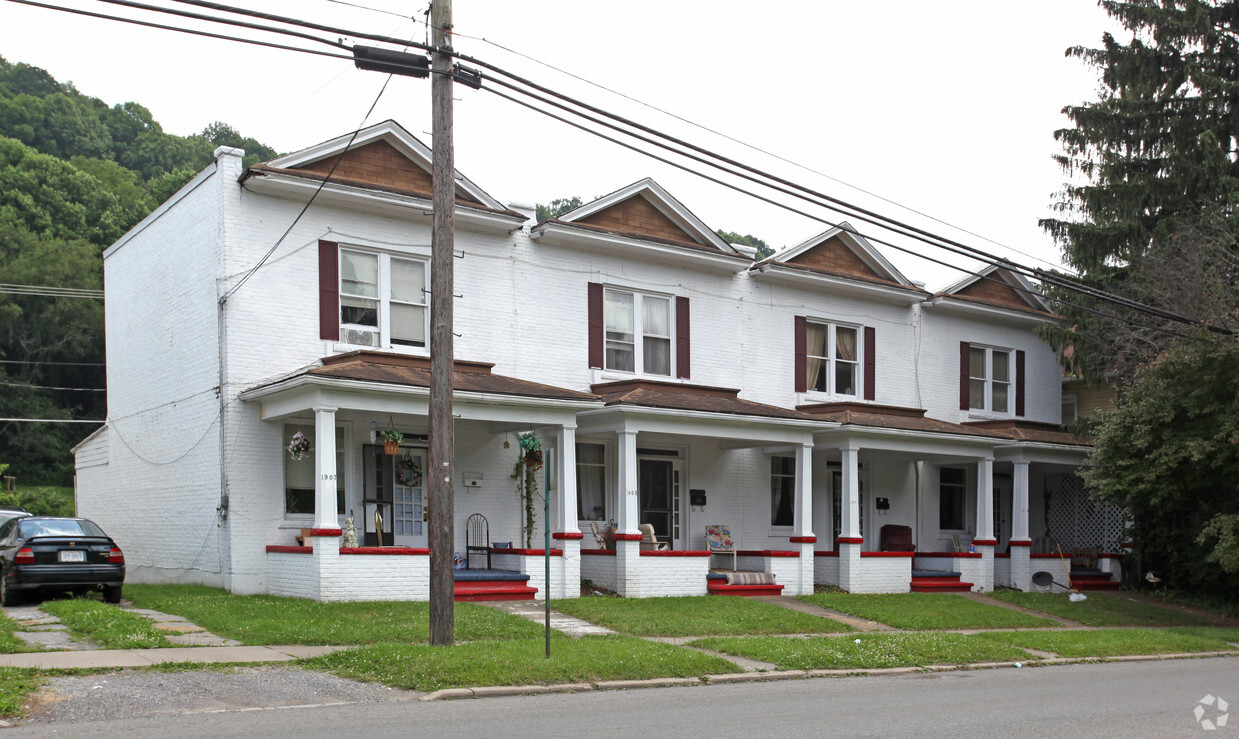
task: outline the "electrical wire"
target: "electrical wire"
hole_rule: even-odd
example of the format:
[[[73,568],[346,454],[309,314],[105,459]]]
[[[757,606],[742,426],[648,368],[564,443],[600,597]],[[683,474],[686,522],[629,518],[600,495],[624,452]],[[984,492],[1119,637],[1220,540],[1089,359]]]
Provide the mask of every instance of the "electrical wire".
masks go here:
[[[4,360],[0,359],[0,364],[42,365],[71,366],[92,366],[101,367],[106,366],[105,363],[91,363],[69,362],[59,362],[49,361],[45,362],[18,360]]]
[[[43,419],[21,418],[0,418],[0,422],[24,422],[47,423],[92,423],[101,424],[105,422],[103,419]]]
[[[100,299],[104,298],[104,290],[81,288],[63,288],[47,286],[38,286],[11,284],[0,284],[0,293],[6,294],[31,295],[53,297],[74,297]]]
[[[63,391],[100,392],[106,392],[106,388],[82,388],[58,387],[26,384],[16,383],[0,382],[0,386],[15,387],[31,389],[39,389]]]

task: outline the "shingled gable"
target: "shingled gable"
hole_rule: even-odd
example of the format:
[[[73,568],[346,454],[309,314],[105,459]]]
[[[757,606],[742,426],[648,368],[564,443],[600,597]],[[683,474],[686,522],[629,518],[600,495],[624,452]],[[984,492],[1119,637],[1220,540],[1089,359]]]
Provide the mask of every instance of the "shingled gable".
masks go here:
[[[567,227],[603,233],[625,238],[691,248],[697,250],[735,256],[744,256],[719,237],[687,208],[653,180],[646,178],[595,200],[567,213],[538,225],[534,230],[534,238],[539,238],[557,228]]]
[[[1050,320],[1054,316],[1048,304],[1040,295],[1034,286],[1021,276],[997,265],[990,265],[976,274],[967,277],[935,295],[933,302],[940,305],[952,300],[963,301],[968,304],[1038,315]]]
[[[347,134],[305,149],[251,167],[243,179],[255,174],[276,173],[322,180],[330,173],[332,183],[356,186],[432,198],[432,151],[397,123],[388,120],[362,130],[355,138]],[[456,202],[506,212],[507,208],[458,172],[456,178]]]
[[[900,273],[876,248],[844,222],[795,246],[781,251],[753,265],[751,272],[765,277],[833,284],[840,290],[855,292],[883,292],[888,296],[908,303],[923,299],[929,294]]]

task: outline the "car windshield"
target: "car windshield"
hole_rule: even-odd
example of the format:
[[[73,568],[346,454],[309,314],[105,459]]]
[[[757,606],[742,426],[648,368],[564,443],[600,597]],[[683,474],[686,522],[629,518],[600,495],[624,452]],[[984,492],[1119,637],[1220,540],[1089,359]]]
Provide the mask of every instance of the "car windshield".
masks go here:
[[[19,538],[28,539],[39,537],[66,536],[105,536],[102,530],[92,522],[85,520],[64,519],[66,520],[24,520],[19,523]]]

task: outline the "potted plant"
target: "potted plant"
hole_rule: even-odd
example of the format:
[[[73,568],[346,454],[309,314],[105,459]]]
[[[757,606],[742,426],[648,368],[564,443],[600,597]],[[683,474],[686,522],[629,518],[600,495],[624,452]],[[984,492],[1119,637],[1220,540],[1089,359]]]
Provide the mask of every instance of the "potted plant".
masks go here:
[[[399,454],[399,446],[404,437],[402,433],[393,428],[381,430],[377,432],[377,438],[383,443],[385,454],[393,456]]]

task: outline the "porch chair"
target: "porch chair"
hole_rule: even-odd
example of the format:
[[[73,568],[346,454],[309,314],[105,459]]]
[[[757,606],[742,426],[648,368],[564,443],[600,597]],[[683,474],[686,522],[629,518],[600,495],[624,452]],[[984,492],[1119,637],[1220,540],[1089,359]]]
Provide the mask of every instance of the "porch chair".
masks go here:
[[[955,553],[960,553],[965,551],[959,534],[952,534],[951,539],[953,547]]]
[[[486,565],[485,569],[491,570],[491,552],[488,523],[486,518],[481,514],[473,514],[467,519],[466,530],[466,565],[468,569],[482,569],[474,566],[475,562],[473,555],[474,551],[485,555]]]
[[[1071,557],[1071,570],[1091,571],[1097,569],[1099,557],[1099,550],[1096,548],[1084,547],[1077,547],[1072,550]]]
[[[737,553],[735,545],[730,533],[729,527],[721,525],[706,525],[706,543],[707,549],[710,554],[732,555],[732,571],[736,571],[736,557]]]
[[[653,525],[647,523],[638,525],[638,529],[643,536],[640,546],[640,551],[666,551],[670,549],[669,543],[657,541]]]

